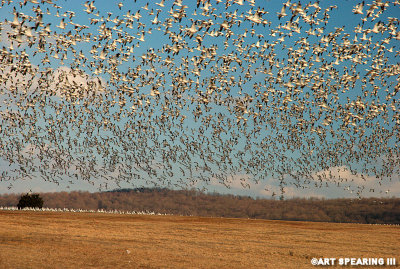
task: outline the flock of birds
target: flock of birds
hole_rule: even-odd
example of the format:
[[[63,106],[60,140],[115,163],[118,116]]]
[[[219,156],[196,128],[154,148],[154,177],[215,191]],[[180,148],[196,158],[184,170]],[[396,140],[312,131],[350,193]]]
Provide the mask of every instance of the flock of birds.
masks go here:
[[[168,215],[170,214],[162,213],[156,213],[152,211],[134,211],[112,210],[107,210],[103,209],[93,210],[65,208],[42,208],[26,207],[20,210],[28,211],[50,212],[64,212],[85,213],[97,213],[116,214],[137,215]],[[15,211],[19,210],[17,207],[11,207],[13,206],[6,207],[0,206],[0,210],[9,211]]]
[[[27,180],[37,177],[53,183],[87,181],[103,190],[114,184],[150,185],[183,188],[191,187],[200,188],[217,182],[229,188],[237,179],[246,189],[252,184],[270,184],[265,188],[272,196],[283,195],[288,186],[306,189],[313,187],[339,187],[361,196],[367,192],[391,192],[384,187],[393,180],[399,180],[400,161],[399,132],[400,121],[399,106],[400,79],[399,48],[400,34],[399,19],[386,15],[400,7],[400,1],[366,0],[347,11],[355,26],[338,26],[338,6],[316,1],[307,2],[287,0],[277,12],[270,12],[267,7],[271,2],[251,0],[183,0],[146,2],[137,0],[112,3],[103,14],[100,3],[88,0],[75,10],[66,10],[60,6],[64,1],[48,0],[1,1],[0,51],[0,181],[11,189],[15,180]],[[355,176],[364,179],[354,186]],[[370,180],[376,183],[371,189]]]

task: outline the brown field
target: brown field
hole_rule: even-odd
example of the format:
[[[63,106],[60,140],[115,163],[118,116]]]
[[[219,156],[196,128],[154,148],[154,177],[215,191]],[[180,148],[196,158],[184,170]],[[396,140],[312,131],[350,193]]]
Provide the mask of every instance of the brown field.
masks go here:
[[[357,257],[396,257],[398,265],[390,268],[399,268],[400,250],[400,226],[390,226],[278,221],[197,217],[125,215],[93,213],[73,213],[14,211],[0,211],[0,268],[312,268],[310,261],[312,257]],[[373,268],[368,265],[361,268]]]

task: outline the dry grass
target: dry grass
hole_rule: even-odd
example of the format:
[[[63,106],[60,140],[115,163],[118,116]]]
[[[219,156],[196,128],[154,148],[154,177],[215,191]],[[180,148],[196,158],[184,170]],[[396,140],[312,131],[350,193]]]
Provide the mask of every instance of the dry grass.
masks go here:
[[[167,216],[120,215],[93,213],[73,213],[0,211],[0,268],[311,268],[311,257],[393,257],[400,258],[400,228],[396,226],[378,226],[355,224],[318,223],[237,219]]]

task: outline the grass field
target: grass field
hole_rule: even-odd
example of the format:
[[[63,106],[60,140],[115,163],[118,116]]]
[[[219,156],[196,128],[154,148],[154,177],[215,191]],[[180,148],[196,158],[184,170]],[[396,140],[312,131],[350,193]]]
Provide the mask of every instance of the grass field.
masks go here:
[[[36,212],[28,211],[0,211],[0,268],[312,268],[311,258],[316,257],[338,258],[343,257],[396,257],[398,265],[400,257],[400,226],[298,222],[173,216],[123,215],[95,213]],[[361,268],[373,268],[368,265]]]

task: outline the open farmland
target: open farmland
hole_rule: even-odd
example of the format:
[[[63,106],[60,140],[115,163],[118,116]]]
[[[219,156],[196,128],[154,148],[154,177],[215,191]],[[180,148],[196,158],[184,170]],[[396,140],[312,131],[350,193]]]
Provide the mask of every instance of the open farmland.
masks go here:
[[[125,215],[92,213],[39,212],[21,211],[0,211],[0,268],[7,268],[225,268],[312,268],[310,261],[312,257],[393,257],[400,258],[400,230],[399,226],[300,222],[240,219],[170,216]]]

